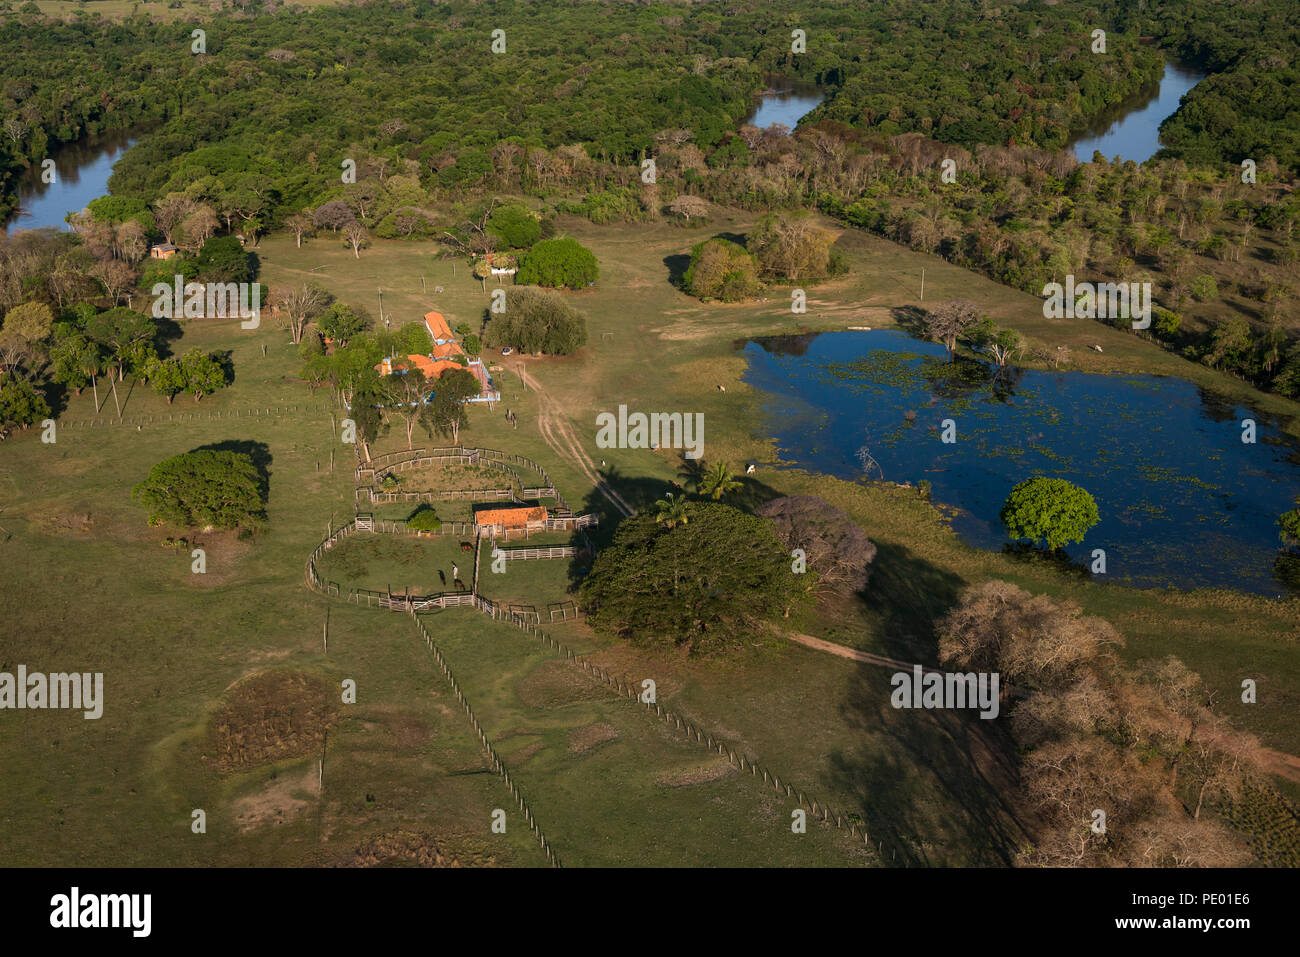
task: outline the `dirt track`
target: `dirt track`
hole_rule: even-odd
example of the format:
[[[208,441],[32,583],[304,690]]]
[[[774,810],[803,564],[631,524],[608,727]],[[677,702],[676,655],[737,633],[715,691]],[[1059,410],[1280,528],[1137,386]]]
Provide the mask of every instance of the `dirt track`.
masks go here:
[[[619,511],[625,516],[631,516],[635,511],[612,487],[601,478],[593,461],[587,454],[576,436],[572,425],[554,401],[535,379],[527,375],[520,361],[511,365],[524,385],[536,393],[539,401],[538,427],[544,441],[560,457],[574,464],[591,482],[594,487]]]

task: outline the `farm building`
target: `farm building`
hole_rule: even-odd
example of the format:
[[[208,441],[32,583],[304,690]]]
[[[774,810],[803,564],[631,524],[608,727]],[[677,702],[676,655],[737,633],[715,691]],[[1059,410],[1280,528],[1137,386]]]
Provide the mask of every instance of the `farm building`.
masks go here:
[[[178,247],[171,243],[165,242],[151,246],[150,253],[151,258],[164,260],[172,258],[178,251]]]
[[[436,311],[432,311],[424,315],[426,327],[435,345],[455,344],[455,338],[444,316]]]
[[[474,518],[477,532],[493,538],[499,537],[505,540],[515,537],[525,537],[530,533],[545,530],[548,513],[544,506],[511,506],[509,507],[486,507],[476,511]]]
[[[500,400],[500,393],[495,388],[485,366],[479,358],[466,356],[462,347],[456,340],[445,317],[437,312],[428,312],[424,318],[426,327],[434,343],[432,351],[429,355],[408,355],[403,358],[394,356],[383,360],[374,368],[382,375],[401,373],[404,366],[419,368],[429,380],[434,381],[449,370],[466,368],[480,382],[480,393],[468,401],[493,403]]]

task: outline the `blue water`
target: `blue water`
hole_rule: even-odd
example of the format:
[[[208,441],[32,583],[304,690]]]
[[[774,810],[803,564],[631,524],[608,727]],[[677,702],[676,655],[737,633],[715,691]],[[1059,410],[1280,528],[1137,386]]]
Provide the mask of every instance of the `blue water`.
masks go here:
[[[1118,158],[1142,163],[1149,159],[1160,149],[1158,130],[1161,123],[1178,109],[1181,97],[1204,78],[1205,73],[1175,64],[1166,64],[1163,75],[1157,86],[1142,93],[1099,118],[1071,144],[1077,159],[1082,162],[1091,162],[1095,151],[1099,151],[1108,160]]]
[[[788,91],[760,97],[754,112],[746,122],[762,130],[779,123],[793,130],[801,118],[811,111],[825,99],[824,95],[815,85],[781,80],[771,79],[773,88]]]
[[[1224,586],[1273,596],[1288,590],[1273,574],[1278,552],[1277,517],[1300,496],[1300,444],[1250,410],[1177,378],[1021,370],[998,382],[986,364],[965,360],[950,365],[940,345],[914,340],[902,332],[885,330],[754,340],[742,346],[749,363],[744,380],[767,393],[765,410],[783,461],[844,479],[881,478],[898,483],[931,481],[934,502],[957,507],[952,526],[962,539],[978,548],[1001,549],[1008,541],[997,516],[1013,485],[1035,475],[1065,478],[1087,489],[1097,501],[1102,521],[1066,552],[1078,563],[1091,565],[1093,548],[1106,550],[1107,579],[1143,587]],[[957,423],[956,444],[942,444],[939,430],[945,417]],[[1240,420],[1256,419],[1258,443],[1243,444]],[[864,447],[876,465],[861,456]]]
[[[135,141],[120,134],[108,134],[62,147],[55,154],[55,183],[41,182],[41,166],[36,164],[20,178],[17,187],[19,212],[7,225],[8,232],[48,227],[66,230],[65,216],[80,211],[95,199],[108,193],[107,183],[116,161]]]

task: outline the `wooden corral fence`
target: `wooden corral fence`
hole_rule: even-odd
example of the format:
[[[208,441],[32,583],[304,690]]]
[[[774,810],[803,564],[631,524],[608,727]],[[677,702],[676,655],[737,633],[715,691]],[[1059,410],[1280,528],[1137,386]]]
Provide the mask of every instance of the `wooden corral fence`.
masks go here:
[[[364,600],[367,607],[375,607],[404,612],[409,610],[424,611],[435,608],[447,608],[474,604],[472,594],[468,591],[446,591],[424,596],[400,595],[360,588],[349,591],[346,599],[359,605]]]
[[[409,529],[405,520],[376,520],[371,518],[372,526],[371,532],[389,534],[404,534],[420,536],[455,535],[464,535],[469,536],[475,534],[476,527],[473,523],[461,522],[443,522],[440,528],[436,530],[427,530]]]
[[[375,522],[370,515],[358,515],[356,519],[334,531],[315,548],[306,565],[306,579],[309,587],[328,595],[339,596],[357,604],[365,603],[367,607],[376,607],[405,612],[411,605],[421,610],[474,604],[472,591],[445,591],[423,596],[403,596],[361,588],[352,588],[345,596],[339,583],[321,579],[316,564],[320,556],[344,538],[363,531],[418,535],[473,535],[474,525],[467,523],[446,522],[436,531],[421,532],[407,529],[404,522]]]
[[[489,501],[519,501],[513,489],[456,489],[412,492],[400,491],[385,491],[372,486],[358,486],[356,490],[356,499],[359,507],[363,496],[368,497],[370,504],[388,503],[407,501],[440,501],[464,499],[481,499]]]
[[[545,519],[543,525],[545,531],[565,531],[598,526],[598,516],[594,513],[588,513],[584,515]]]
[[[546,471],[540,464],[524,456],[493,449],[482,448],[448,447],[448,448],[399,450],[374,456],[368,462],[362,463],[358,450],[358,462],[355,474],[357,483],[368,482],[372,484],[379,472],[396,471],[449,461],[467,464],[502,465],[518,478],[518,474],[508,466],[519,466],[530,470],[541,476],[546,485],[533,488],[550,489],[558,505],[566,511],[571,511]]]
[[[566,601],[554,603],[549,603],[547,607],[551,622],[554,623],[557,619],[558,614],[560,622],[574,620],[581,617],[575,602],[566,600]]]
[[[500,549],[506,561],[515,560],[563,558],[576,557],[583,550],[571,545],[557,546],[549,546],[517,547]]]

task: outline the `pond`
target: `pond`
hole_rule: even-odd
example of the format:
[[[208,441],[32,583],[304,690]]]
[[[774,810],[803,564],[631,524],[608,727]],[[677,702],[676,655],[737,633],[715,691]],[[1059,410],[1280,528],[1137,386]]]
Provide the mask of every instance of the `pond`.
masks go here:
[[[816,334],[749,340],[741,346],[749,365],[744,380],[765,392],[770,432],[785,463],[846,479],[883,479],[900,483],[931,482],[934,502],[953,507],[953,528],[969,545],[1000,550],[1009,543],[997,515],[1014,484],[1036,475],[1065,478],[1087,489],[1097,501],[1102,521],[1066,552],[1077,565],[1091,566],[1093,548],[1106,550],[1106,580],[1144,587],[1222,586],[1274,596],[1295,586],[1278,563],[1278,518],[1300,496],[1300,444],[1259,414],[1178,378],[1016,370],[995,377],[987,364],[967,359],[949,363],[942,347],[891,330]],[[1242,418],[1257,420],[1257,444],[1242,443]],[[940,432],[944,418],[956,422],[956,443],[943,444]]]
[[[1109,160],[1116,157],[1141,163],[1151,158],[1160,148],[1158,129],[1163,120],[1177,111],[1181,97],[1207,75],[1195,69],[1167,62],[1161,80],[1099,116],[1070,145],[1079,161],[1090,162],[1096,150]]]
[[[771,92],[766,92],[759,97],[755,110],[745,123],[763,129],[779,123],[793,130],[800,119],[825,100],[825,93],[815,84],[778,77],[769,77],[767,81]]]
[[[17,185],[19,212],[6,226],[8,232],[46,227],[66,229],[65,218],[68,213],[81,211],[94,199],[107,194],[107,183],[115,162],[135,141],[128,133],[109,133],[65,145],[54,153],[56,182],[47,184],[41,181],[41,165],[36,164],[21,176]]]

